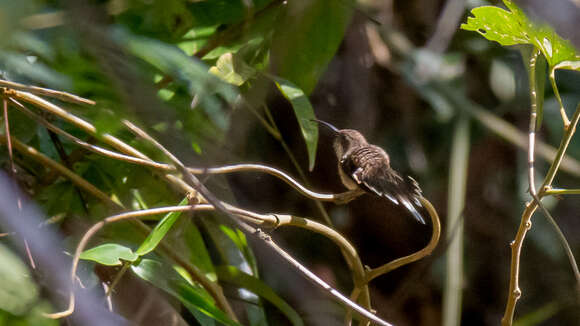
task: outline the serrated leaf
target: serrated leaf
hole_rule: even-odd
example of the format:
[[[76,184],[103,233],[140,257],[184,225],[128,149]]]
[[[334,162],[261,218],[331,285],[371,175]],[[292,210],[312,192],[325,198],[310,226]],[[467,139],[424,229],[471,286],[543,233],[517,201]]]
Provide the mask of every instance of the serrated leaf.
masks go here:
[[[537,24],[529,20],[520,8],[517,7],[512,1],[504,0],[504,3],[509,10],[505,10],[501,8],[492,6],[483,6],[472,9],[471,13],[474,17],[468,17],[467,22],[461,25],[461,29],[477,32],[489,40],[497,42],[504,46],[520,44],[528,44],[540,49],[551,68],[563,61],[574,61],[580,59],[577,51],[570,42],[561,38],[555,32],[550,26]]]
[[[142,256],[154,250],[164,237],[171,228],[177,219],[181,216],[182,212],[172,212],[167,214],[162,218],[151,232],[136,251],[137,256]],[[179,203],[179,206],[187,205],[189,199],[185,198]]]
[[[199,311],[226,325],[235,326],[239,326],[239,324],[232,320],[222,311],[218,308],[209,294],[201,287],[194,286],[188,282],[183,278],[173,269],[159,261],[150,259],[142,259],[139,263],[131,266],[132,271],[137,275],[155,286],[165,291],[179,300],[189,310],[195,315]]]
[[[218,277],[222,280],[239,286],[250,291],[268,301],[280,310],[290,321],[294,326],[302,326],[304,323],[297,312],[285,301],[280,297],[266,284],[259,279],[253,276],[243,272],[232,266],[222,266],[217,268]]]
[[[226,53],[218,58],[215,66],[210,67],[209,72],[226,82],[236,86],[240,86],[248,80],[256,75],[256,70],[248,65],[239,57],[231,53]]]
[[[279,77],[272,77],[277,87],[285,98],[289,101],[293,109],[299,124],[301,132],[306,144],[309,162],[309,170],[312,171],[315,163],[317,145],[318,141],[318,127],[314,119],[316,119],[312,105],[303,91],[298,87],[289,81]]]
[[[80,259],[86,260],[90,260],[104,265],[111,266],[121,265],[122,263],[121,259],[127,261],[134,262],[139,256],[135,253],[129,248],[118,244],[111,243],[107,243],[87,250],[80,255]]]
[[[553,69],[562,69],[571,70],[580,71],[580,60],[578,61],[563,61],[554,66]]]

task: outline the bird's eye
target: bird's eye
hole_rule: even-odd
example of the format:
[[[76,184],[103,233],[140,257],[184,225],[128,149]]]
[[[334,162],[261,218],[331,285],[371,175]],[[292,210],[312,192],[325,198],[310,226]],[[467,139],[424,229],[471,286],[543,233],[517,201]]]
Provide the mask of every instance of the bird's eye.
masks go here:
[[[341,135],[340,139],[341,143],[341,144],[345,149],[348,146],[349,140],[347,136],[345,135]]]

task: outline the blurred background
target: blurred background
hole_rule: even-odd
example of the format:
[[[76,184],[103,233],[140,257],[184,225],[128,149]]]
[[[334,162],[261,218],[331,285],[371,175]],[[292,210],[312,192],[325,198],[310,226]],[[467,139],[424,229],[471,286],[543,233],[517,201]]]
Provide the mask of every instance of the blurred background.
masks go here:
[[[3,79],[70,92],[98,102],[93,108],[62,104],[63,108],[93,123],[101,135],[110,132],[158,160],[166,160],[150,146],[145,145],[123,128],[119,120],[125,118],[142,125],[189,166],[208,167],[244,162],[260,163],[281,169],[318,192],[337,193],[345,190],[340,181],[330,132],[320,128],[313,170],[296,109],[272,76],[290,81],[308,96],[315,116],[340,128],[356,129],[389,153],[392,167],[404,174],[413,176],[440,215],[443,228],[440,244],[432,255],[370,282],[371,301],[377,315],[396,325],[498,325],[504,312],[509,286],[510,249],[529,195],[526,145],[530,107],[527,72],[518,47],[503,47],[472,32],[458,29],[474,6],[503,4],[496,1],[402,1],[384,0],[248,1],[204,0],[18,1],[0,0],[0,67]],[[578,325],[580,314],[577,284],[565,253],[551,224],[537,211],[522,250],[520,276],[521,298],[516,305],[516,325]],[[133,209],[178,204],[181,195],[146,168],[117,162],[86,152],[10,108],[10,129],[14,137],[68,167],[106,193]],[[63,257],[74,248],[83,232],[93,223],[114,212],[49,169],[19,152],[11,159],[3,141],[0,154],[3,169],[25,194],[18,198],[38,204],[43,219],[59,218],[48,229],[60,238],[51,254]],[[333,226],[357,248],[364,265],[375,267],[423,248],[431,238],[431,226],[419,224],[401,208],[367,194],[345,205],[323,204]],[[262,213],[287,213],[326,223],[321,208],[277,178],[253,171],[201,178],[218,197],[243,208]],[[256,276],[295,309],[306,325],[343,325],[344,309],[256,241],[250,241]],[[9,266],[9,258],[19,260],[23,270],[31,270],[33,294],[19,309],[9,308],[8,283],[0,282],[0,325],[54,325],[38,316],[38,310],[56,310],[65,303],[64,292],[50,286],[40,267],[34,269],[20,239],[8,223],[1,223],[0,246],[9,252],[0,256],[0,265]],[[271,233],[281,246],[343,294],[352,290],[352,275],[338,248],[323,237],[301,229],[282,228]],[[159,316],[168,308],[181,324],[206,325],[202,318],[182,312],[177,299],[169,299],[158,289],[147,318],[142,317],[134,294],[154,286],[127,272],[117,289],[114,311],[125,321],[146,325],[170,325],[169,320]],[[516,1],[534,20],[547,22],[578,48],[578,1]],[[577,257],[580,250],[580,202],[572,195],[544,199]],[[563,133],[559,107],[546,78],[542,121],[537,140],[557,149]],[[197,216],[181,230],[199,229],[212,265],[234,265],[214,225]],[[575,136],[568,149],[569,161],[557,174],[554,187],[576,189],[580,180],[580,144]],[[580,100],[580,77],[577,72],[559,71],[555,77],[569,117]],[[120,268],[84,263],[82,272],[89,291],[102,301],[98,283],[112,280]],[[245,325],[290,325],[284,313],[269,302],[259,302],[264,318],[259,322],[247,316],[240,321]],[[107,229],[94,243],[119,242],[131,247],[143,240],[126,226]],[[195,256],[196,247],[186,244],[185,232],[173,231],[168,241],[185,257]],[[42,112],[47,119],[89,142],[98,143],[99,139]],[[542,182],[550,162],[539,148],[535,164],[537,186]],[[238,311],[245,303],[236,286],[224,283],[225,293]],[[460,303],[450,314],[445,312],[452,291]],[[227,79],[228,63],[238,80]],[[70,318],[55,324],[83,324]],[[241,62],[226,62],[228,52]]]

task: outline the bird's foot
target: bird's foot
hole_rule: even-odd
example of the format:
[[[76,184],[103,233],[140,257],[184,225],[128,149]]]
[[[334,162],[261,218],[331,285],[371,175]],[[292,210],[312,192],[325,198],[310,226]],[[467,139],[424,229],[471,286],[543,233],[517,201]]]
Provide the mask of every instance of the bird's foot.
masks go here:
[[[359,189],[354,189],[356,190],[352,190],[335,195],[334,203],[341,205],[347,204],[349,202],[357,198],[366,192],[363,191],[365,190]]]

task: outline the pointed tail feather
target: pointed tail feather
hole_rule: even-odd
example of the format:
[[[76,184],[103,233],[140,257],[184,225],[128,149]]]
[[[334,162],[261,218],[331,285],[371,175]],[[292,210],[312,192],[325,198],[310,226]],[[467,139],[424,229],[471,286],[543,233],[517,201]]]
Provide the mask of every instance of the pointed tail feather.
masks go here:
[[[415,219],[419,222],[425,225],[426,223],[424,219],[421,214],[417,211],[416,207],[406,198],[399,197],[399,202],[401,202],[412,214]]]

